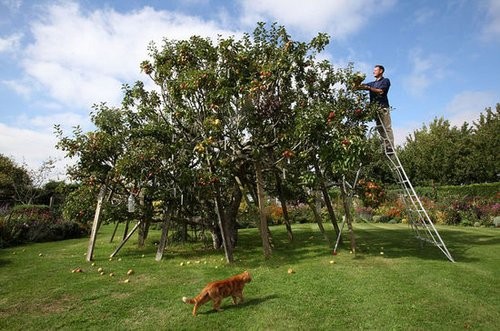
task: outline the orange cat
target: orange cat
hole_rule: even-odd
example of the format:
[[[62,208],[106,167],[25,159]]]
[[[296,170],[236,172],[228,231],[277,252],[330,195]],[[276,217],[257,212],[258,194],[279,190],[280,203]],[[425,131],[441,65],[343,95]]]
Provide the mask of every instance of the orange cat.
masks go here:
[[[213,301],[213,306],[216,311],[222,311],[220,305],[223,298],[230,296],[232,296],[233,304],[237,304],[237,299],[240,298],[240,303],[243,302],[243,289],[246,283],[250,282],[252,280],[249,272],[247,271],[224,280],[221,280],[208,283],[202,290],[199,295],[191,299],[184,297],[181,299],[186,303],[194,304],[193,313],[192,311],[193,316],[196,316],[198,307],[211,300]]]

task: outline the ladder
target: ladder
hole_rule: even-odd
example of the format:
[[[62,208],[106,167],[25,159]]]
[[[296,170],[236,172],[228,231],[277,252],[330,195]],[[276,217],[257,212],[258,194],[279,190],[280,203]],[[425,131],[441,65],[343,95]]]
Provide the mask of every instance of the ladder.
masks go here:
[[[383,138],[379,133],[382,142],[382,146],[384,153],[388,160],[389,165],[396,178],[397,183],[402,187],[402,196],[409,218],[409,223],[414,231],[417,238],[423,242],[428,242],[438,247],[441,251],[451,262],[455,262],[453,258],[430,218],[408,177],[400,161],[392,142],[388,138],[387,131],[379,114],[379,119],[376,129],[382,129],[385,134]]]

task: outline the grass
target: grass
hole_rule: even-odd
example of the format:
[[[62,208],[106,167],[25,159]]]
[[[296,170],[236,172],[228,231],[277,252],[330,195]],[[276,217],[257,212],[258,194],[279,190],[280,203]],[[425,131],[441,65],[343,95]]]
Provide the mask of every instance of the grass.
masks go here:
[[[96,242],[94,266],[84,261],[88,239],[36,244],[0,250],[0,330],[79,330],[138,330],[198,330],[357,330],[457,330],[461,329],[496,330],[500,324],[500,236],[497,229],[439,227],[440,232],[456,262],[450,263],[435,246],[420,247],[411,230],[406,225],[355,224],[359,252],[355,255],[349,253],[345,244],[335,257],[314,224],[294,225],[295,243],[287,243],[285,228],[279,226],[271,228],[275,247],[273,257],[264,261],[257,229],[240,229],[240,242],[235,252],[236,262],[230,266],[225,264],[222,253],[203,248],[202,244],[170,245],[161,263],[154,260],[155,245],[160,233],[153,231],[145,249],[137,249],[134,242],[128,243],[112,261],[108,259],[118,242],[109,243],[112,227],[103,226]],[[181,302],[181,296],[195,296],[207,282],[240,272],[249,269],[255,279],[245,287],[245,303],[233,307],[227,298],[223,303],[224,312],[214,313],[210,303],[202,306],[197,317],[191,317],[192,306]],[[71,273],[76,267],[82,267],[84,273]],[[104,268],[105,276],[98,273],[98,267]],[[134,274],[126,276],[128,269],[134,269]]]

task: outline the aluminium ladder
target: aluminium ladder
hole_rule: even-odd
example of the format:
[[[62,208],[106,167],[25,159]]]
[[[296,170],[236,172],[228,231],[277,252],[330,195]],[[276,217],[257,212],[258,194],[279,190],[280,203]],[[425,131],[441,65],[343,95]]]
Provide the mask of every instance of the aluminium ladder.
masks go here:
[[[388,163],[391,169],[402,189],[402,197],[409,216],[409,223],[415,232],[418,239],[424,242],[428,242],[438,247],[442,252],[451,262],[455,262],[453,258],[430,218],[408,177],[397,155],[394,147],[391,142],[387,137],[387,131],[379,115],[379,124],[377,128],[381,127],[385,133],[385,137],[380,136],[384,153],[388,160]]]

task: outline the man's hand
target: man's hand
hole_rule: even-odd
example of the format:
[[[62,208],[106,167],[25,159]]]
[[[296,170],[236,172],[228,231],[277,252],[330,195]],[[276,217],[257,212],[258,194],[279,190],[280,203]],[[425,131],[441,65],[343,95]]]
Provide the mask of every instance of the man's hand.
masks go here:
[[[369,88],[368,86],[364,84],[362,84],[354,86],[354,89],[357,90],[368,90]]]

